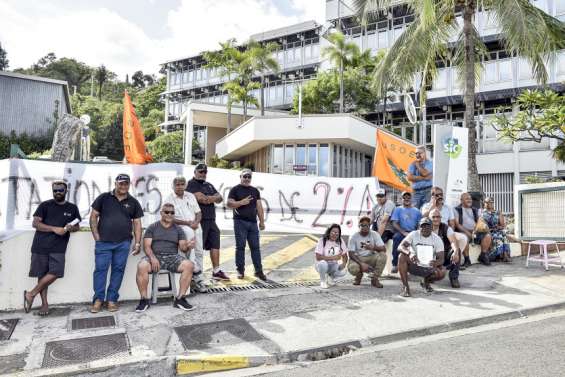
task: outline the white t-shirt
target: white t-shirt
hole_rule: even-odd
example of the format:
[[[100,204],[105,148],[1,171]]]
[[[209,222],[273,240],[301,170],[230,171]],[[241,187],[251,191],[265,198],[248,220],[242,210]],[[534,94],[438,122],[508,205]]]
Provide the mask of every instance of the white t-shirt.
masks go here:
[[[429,237],[423,237],[420,230],[416,230],[411,232],[405,237],[401,243],[402,246],[407,241],[414,252],[418,245],[431,245],[434,249],[434,254],[444,251],[444,245],[442,239],[436,234],[432,231]]]
[[[343,240],[339,240],[340,243],[327,239],[325,245],[323,243],[323,237],[319,240],[315,249],[315,253],[323,256],[330,256],[343,255],[348,253],[348,248]],[[337,259],[336,261],[326,261],[329,263],[338,263]]]
[[[194,194],[185,191],[182,198],[178,197],[174,192],[166,198],[163,203],[170,203],[174,205],[175,209],[175,219],[190,221],[194,221],[196,217],[196,214],[202,212],[194,195]],[[194,230],[189,226],[183,225],[181,227],[184,231],[188,240],[190,240],[196,237],[197,248],[202,249],[202,232],[200,224],[196,230]]]
[[[359,256],[364,257],[375,253],[362,247],[361,242],[368,244],[380,246],[384,246],[382,239],[378,232],[370,230],[366,236],[363,236],[358,232],[352,235],[349,240],[348,247],[350,251],[355,253]]]
[[[448,225],[450,220],[454,220],[454,212],[452,208],[448,205],[447,204],[443,204],[441,210],[440,208],[441,218],[442,216],[441,222]],[[431,203],[427,202],[422,206],[421,211],[423,213],[429,211],[431,207]]]

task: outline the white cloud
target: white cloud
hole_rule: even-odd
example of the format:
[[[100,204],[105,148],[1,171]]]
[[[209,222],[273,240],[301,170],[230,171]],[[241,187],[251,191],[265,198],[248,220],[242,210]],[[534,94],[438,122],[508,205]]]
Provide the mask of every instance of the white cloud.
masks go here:
[[[204,50],[215,49],[220,41],[235,37],[242,43],[252,34],[277,28],[312,19],[322,24],[324,18],[325,0],[288,0],[291,12],[283,12],[274,4],[274,0],[182,0],[178,8],[169,10],[167,20],[155,20],[155,22],[165,22],[170,34],[164,39],[150,38],[141,26],[126,19],[111,9],[94,7],[86,10],[63,9],[54,6],[47,0],[33,5],[33,12],[29,11],[29,3],[8,0],[0,2],[0,18],[2,22],[0,29],[0,41],[7,50],[11,68],[27,67],[49,52],[53,52],[59,57],[73,57],[92,66],[103,64],[123,77],[141,68],[144,72],[157,72],[161,63],[169,59],[196,54]]]

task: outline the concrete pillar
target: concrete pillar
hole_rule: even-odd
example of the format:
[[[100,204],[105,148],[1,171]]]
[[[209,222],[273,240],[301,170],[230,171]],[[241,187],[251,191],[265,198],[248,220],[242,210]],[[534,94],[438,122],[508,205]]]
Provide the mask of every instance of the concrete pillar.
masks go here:
[[[191,165],[192,161],[192,151],[193,129],[193,112],[190,108],[187,113],[184,130],[184,139],[185,143],[184,148],[184,165]]]

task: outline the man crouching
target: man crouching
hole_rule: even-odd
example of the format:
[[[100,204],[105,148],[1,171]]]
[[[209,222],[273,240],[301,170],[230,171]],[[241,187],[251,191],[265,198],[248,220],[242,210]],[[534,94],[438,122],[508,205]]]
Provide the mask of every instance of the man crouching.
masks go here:
[[[192,310],[193,306],[188,303],[185,297],[191,281],[194,268],[194,264],[184,255],[179,254],[179,249],[184,253],[186,253],[196,246],[194,240],[187,241],[184,231],[174,223],[175,207],[169,203],[165,203],[160,210],[161,220],[150,225],[146,230],[144,236],[144,251],[146,255],[138,264],[136,280],[141,297],[139,304],[136,308],[136,312],[144,312],[149,306],[149,298],[147,291],[150,273],[157,273],[162,269],[181,274],[179,281],[179,289],[173,303],[174,307],[187,311]]]
[[[442,239],[436,234],[432,232],[432,221],[428,218],[421,218],[419,225],[419,230],[413,231],[408,234],[401,243],[398,249],[400,252],[399,265],[398,265],[400,277],[403,285],[401,293],[401,297],[411,297],[408,281],[408,273],[424,278],[420,285],[428,292],[432,292],[431,283],[445,278],[445,269],[443,268],[444,258],[444,247]]]

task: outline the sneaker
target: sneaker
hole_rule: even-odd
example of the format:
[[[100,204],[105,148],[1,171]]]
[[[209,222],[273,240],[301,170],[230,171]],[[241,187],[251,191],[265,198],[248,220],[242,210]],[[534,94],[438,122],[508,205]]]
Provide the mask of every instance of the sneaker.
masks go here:
[[[391,272],[389,273],[394,274],[398,273],[398,267],[396,266],[392,266]]]
[[[138,305],[135,309],[135,311],[139,313],[142,312],[146,311],[149,307],[149,300],[147,299],[141,298]]]
[[[259,279],[265,282],[269,281],[268,280],[266,276],[263,272],[264,271],[258,271],[260,272],[255,272],[254,276]]]
[[[220,270],[217,272],[212,274],[212,278],[215,280],[219,280],[230,281],[230,278],[221,270]]]
[[[93,313],[99,313],[102,309],[103,302],[101,300],[97,299],[93,304],[90,309],[90,312]]]
[[[324,289],[328,289],[328,283],[325,281],[321,281],[320,286],[320,288]]]
[[[362,280],[363,274],[364,273],[360,273],[356,275],[354,280],[353,285],[360,285]]]
[[[465,258],[465,260],[463,264],[460,268],[461,269],[467,268],[471,266],[471,262],[469,258],[467,258],[469,257]]]
[[[460,284],[457,278],[453,279],[450,279],[450,283],[452,288],[460,288]]]
[[[482,264],[486,266],[490,266],[491,264],[489,257],[485,254],[487,253],[481,253],[478,258],[478,261]]]
[[[336,285],[336,281],[333,277],[329,276],[327,278],[327,285],[331,287],[331,286],[335,286]]]
[[[245,278],[244,271],[238,271],[237,274],[237,278],[239,279],[243,279]]]
[[[191,290],[192,290],[199,293],[206,293],[208,292],[208,288],[204,282],[205,281],[197,281],[199,282],[193,281],[191,285]]]
[[[107,306],[107,310],[110,312],[115,312],[119,310],[118,304],[116,302],[108,301]]]
[[[379,277],[374,275],[371,280],[371,285],[376,288],[383,288],[383,285],[379,282],[378,278]]]
[[[183,297],[179,299],[177,298],[175,298],[173,303],[173,307],[181,309],[185,311],[190,311],[194,309],[194,307],[187,302],[185,297]]]
[[[421,287],[428,293],[432,293],[434,291],[430,284],[430,282],[426,279],[425,279],[420,282]]]

